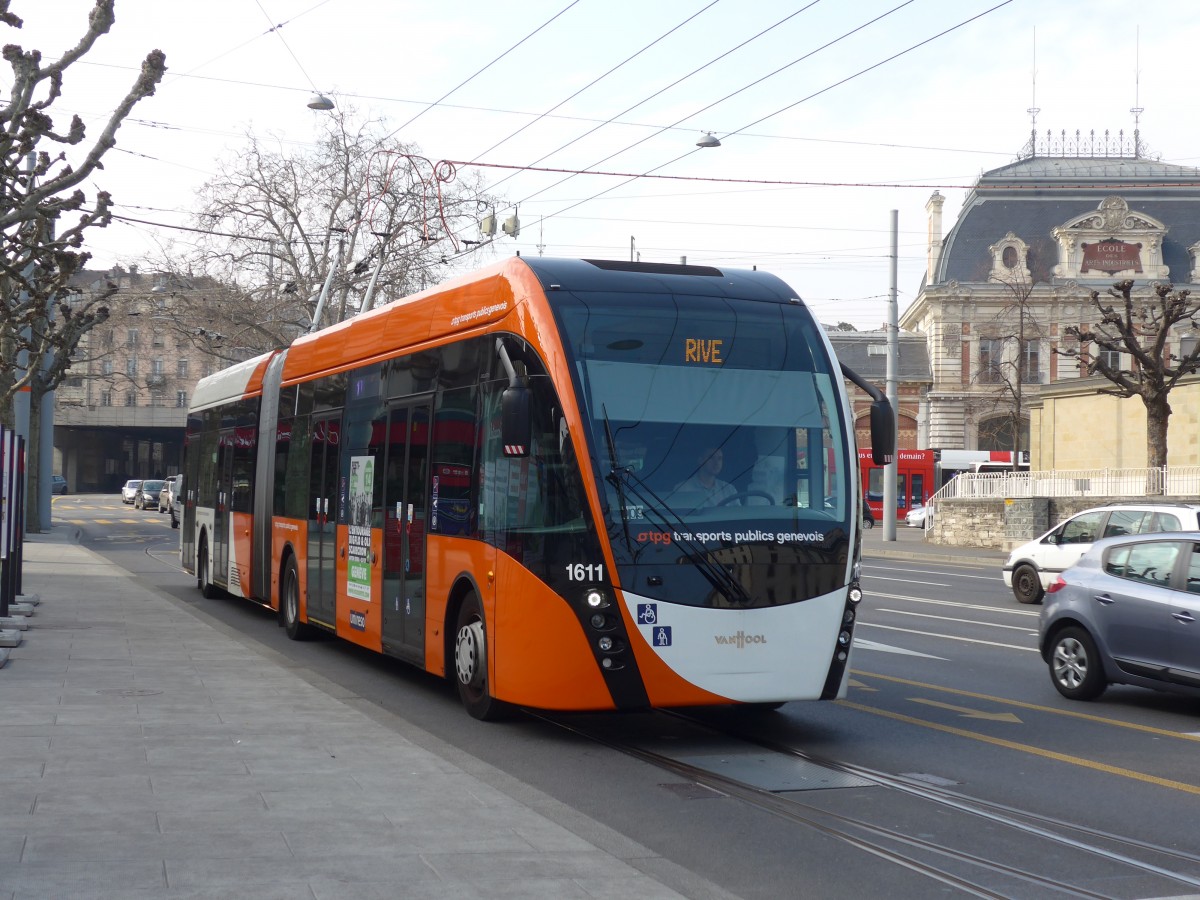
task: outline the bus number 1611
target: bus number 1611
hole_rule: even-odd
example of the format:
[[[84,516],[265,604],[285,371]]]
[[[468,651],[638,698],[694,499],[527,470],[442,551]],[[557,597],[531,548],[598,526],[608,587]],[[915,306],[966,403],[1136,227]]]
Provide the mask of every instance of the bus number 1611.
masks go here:
[[[603,564],[592,564],[574,563],[566,566],[567,576],[570,581],[599,581],[603,580]]]

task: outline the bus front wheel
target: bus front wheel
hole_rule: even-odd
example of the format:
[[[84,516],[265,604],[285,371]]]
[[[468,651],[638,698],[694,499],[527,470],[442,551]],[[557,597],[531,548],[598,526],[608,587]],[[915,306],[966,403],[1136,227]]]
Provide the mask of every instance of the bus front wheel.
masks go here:
[[[457,688],[461,702],[472,717],[486,721],[502,719],[507,711],[507,705],[491,696],[488,674],[488,657],[486,628],[479,599],[473,592],[464,598],[458,613],[454,646],[454,663]]]

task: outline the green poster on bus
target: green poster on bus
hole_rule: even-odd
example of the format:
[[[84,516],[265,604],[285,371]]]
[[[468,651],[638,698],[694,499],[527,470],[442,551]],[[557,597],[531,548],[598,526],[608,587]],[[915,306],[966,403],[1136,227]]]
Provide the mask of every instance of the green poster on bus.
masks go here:
[[[349,495],[349,545],[347,555],[347,575],[346,594],[350,597],[367,601],[371,599],[371,518],[373,491],[374,458],[369,456],[354,456],[350,462]]]

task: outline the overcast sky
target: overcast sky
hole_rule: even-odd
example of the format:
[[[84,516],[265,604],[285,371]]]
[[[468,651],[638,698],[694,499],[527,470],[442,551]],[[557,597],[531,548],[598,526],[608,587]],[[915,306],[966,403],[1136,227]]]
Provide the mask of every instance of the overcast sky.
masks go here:
[[[1038,132],[1134,130],[1133,106],[1141,106],[1140,133],[1151,154],[1171,163],[1200,166],[1200,131],[1190,70],[1200,26],[1200,3],[1131,4],[1122,0],[817,0],[507,0],[206,0],[116,0],[117,23],[82,62],[70,69],[56,111],[61,129],[78,112],[96,135],[152,48],[165,51],[169,71],[156,95],[138,105],[90,186],[111,191],[119,215],[170,225],[186,225],[195,187],[214,176],[216,159],[237,151],[248,129],[301,150],[312,139],[317,116],[305,106],[315,88],[388,123],[430,159],[489,163],[487,182],[519,208],[520,237],[502,238],[465,268],[511,254],[629,259],[632,242],[642,260],[765,268],[789,282],[825,322],[876,328],[887,320],[890,210],[899,210],[899,304],[902,311],[918,291],[925,263],[926,203],[935,186],[944,194],[947,231],[978,174],[1013,161],[1031,135],[1031,106],[1036,106]],[[2,37],[55,59],[82,35],[92,0],[12,0],[26,27]],[[162,233],[147,225],[118,222],[88,238],[95,268],[134,263],[154,252]],[[674,176],[664,179],[519,171],[534,164],[557,169]],[[723,145],[700,150],[694,143],[711,130]]]

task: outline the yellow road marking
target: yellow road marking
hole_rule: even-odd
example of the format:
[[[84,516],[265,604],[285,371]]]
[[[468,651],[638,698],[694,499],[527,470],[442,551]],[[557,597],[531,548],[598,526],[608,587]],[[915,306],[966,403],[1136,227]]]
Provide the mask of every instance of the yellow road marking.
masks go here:
[[[870,707],[845,700],[838,700],[837,704],[856,710],[915,725],[926,727],[946,733],[1045,758],[1060,762],[1188,793],[1200,795],[1200,786],[1165,779],[1106,764],[1032,746],[915,718],[902,714]]]
[[[906,698],[911,702],[927,705],[955,712],[967,717],[1009,723],[1022,724],[1021,720],[1013,713],[990,713],[923,698]]]
[[[1031,710],[1119,727],[1150,734],[1200,742],[1200,736],[1097,716],[1090,714],[1055,708],[947,687],[891,676],[869,673],[859,670],[852,670],[854,675],[930,690]]]

